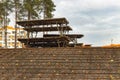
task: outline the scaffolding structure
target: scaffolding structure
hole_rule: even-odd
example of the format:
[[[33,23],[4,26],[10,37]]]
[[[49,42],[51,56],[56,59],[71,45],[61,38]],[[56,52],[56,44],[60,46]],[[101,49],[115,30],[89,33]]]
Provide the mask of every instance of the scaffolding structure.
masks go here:
[[[17,21],[16,23],[21,26],[25,28],[23,29],[27,31],[27,38],[23,38],[17,39],[21,42],[28,47],[63,47],[70,46],[69,42],[73,41],[72,42],[74,43],[73,46],[79,43],[77,43],[77,38],[80,38],[84,36],[81,34],[69,34],[69,31],[72,31],[72,28],[69,26],[68,25],[69,23],[66,18],[53,18],[51,19],[45,19],[37,20],[21,21]],[[40,33],[38,32],[42,32],[43,33],[43,37],[38,37],[36,36]],[[48,32],[55,32],[55,31],[59,33],[60,34],[48,34]],[[34,34],[36,35],[33,35]]]

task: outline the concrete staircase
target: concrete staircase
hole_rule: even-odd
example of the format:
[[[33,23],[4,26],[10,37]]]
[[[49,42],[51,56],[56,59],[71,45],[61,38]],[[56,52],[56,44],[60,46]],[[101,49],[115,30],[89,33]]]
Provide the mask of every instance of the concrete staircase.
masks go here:
[[[0,80],[120,80],[120,48],[77,48],[37,48],[33,49],[0,49]]]

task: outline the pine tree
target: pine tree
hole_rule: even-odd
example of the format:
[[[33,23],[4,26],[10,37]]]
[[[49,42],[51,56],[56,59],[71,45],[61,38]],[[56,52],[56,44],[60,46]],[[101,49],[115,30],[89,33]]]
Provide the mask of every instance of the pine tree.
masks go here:
[[[52,12],[55,11],[55,6],[52,0],[1,0],[0,3],[0,12],[1,10],[0,15],[0,22],[1,26],[2,24],[4,25],[5,37],[5,46],[7,49],[7,29],[6,25],[7,26],[9,22],[10,21],[8,17],[9,15],[10,14],[14,12],[15,12],[16,20],[15,18],[16,22],[18,20],[22,20],[26,19],[28,20],[39,19],[41,18],[41,14],[44,14],[44,18],[52,18],[53,16]],[[16,37],[16,34],[15,35]],[[16,41],[16,38],[15,39]]]
[[[23,14],[24,18],[29,20],[34,19],[39,19],[40,17],[38,13],[41,9],[40,2],[40,0],[23,0]]]
[[[20,1],[21,0],[14,0],[13,3],[15,15],[15,38],[14,47],[16,50],[17,46],[17,26],[16,22],[19,16],[17,13],[18,13],[18,12],[21,8],[19,7],[22,7]]]
[[[56,7],[52,0],[41,0],[41,4],[43,9],[42,8],[43,12],[42,10],[43,14],[43,17],[46,18],[51,18],[55,15],[52,14],[53,11],[55,11],[55,7]]]
[[[20,12],[22,18],[23,16],[23,19],[33,20],[34,19],[40,19],[41,18],[41,14],[45,14],[43,16],[43,18],[52,18],[54,16],[52,12],[55,11],[55,5],[52,0],[23,0],[23,7],[22,5]]]
[[[3,4],[4,3],[0,2],[0,12],[1,10],[0,15],[0,27],[4,26],[3,25],[3,19],[4,13]]]
[[[5,48],[7,48],[7,26],[10,21],[8,17],[9,15],[12,11],[11,1],[9,0],[1,0],[0,5],[0,12],[1,10],[0,14],[1,22],[0,20],[1,24],[3,24],[4,31],[5,37],[4,35],[5,39]]]

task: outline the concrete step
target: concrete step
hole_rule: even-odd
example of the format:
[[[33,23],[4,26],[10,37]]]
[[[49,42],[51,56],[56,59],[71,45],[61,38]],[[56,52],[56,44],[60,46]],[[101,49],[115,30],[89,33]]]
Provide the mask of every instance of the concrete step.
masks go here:
[[[34,48],[32,49],[1,49],[0,56],[0,80],[35,80],[59,80],[120,80],[120,56],[120,48]]]

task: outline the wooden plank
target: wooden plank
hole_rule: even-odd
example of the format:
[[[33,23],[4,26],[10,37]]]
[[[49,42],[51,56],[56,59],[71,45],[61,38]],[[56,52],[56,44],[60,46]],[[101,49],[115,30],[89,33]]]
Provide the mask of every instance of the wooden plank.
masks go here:
[[[51,19],[47,19],[35,20],[21,21],[17,21],[16,23],[21,26],[26,27],[27,26],[31,26],[42,25],[46,25],[57,24],[61,24],[59,25],[64,24],[68,24],[69,23],[66,18],[53,18]]]
[[[73,29],[69,26],[65,26],[61,27],[60,26],[58,27],[41,27],[29,28],[24,28],[24,30],[31,32],[37,32],[50,31],[62,31],[60,30],[65,31],[69,31]]]
[[[71,38],[81,38],[85,35],[81,34],[65,34],[65,36],[67,36]],[[61,35],[57,34],[44,34],[43,37],[59,37]]]

